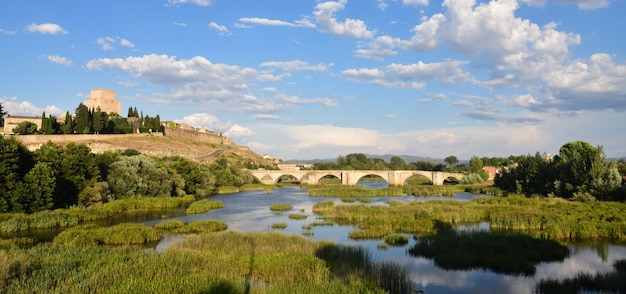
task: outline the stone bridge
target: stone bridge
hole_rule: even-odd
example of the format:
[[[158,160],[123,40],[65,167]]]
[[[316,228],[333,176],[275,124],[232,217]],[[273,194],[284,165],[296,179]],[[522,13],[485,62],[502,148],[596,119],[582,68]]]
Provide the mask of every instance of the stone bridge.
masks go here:
[[[356,185],[359,180],[364,176],[373,175],[379,176],[388,182],[388,186],[402,186],[409,177],[416,175],[424,176],[430,180],[434,185],[438,186],[443,185],[444,181],[449,178],[453,178],[459,180],[465,175],[461,173],[453,173],[437,171],[405,170],[296,170],[292,171],[282,170],[249,170],[255,177],[265,184],[275,184],[280,177],[287,175],[293,176],[299,180],[301,184],[306,184],[310,185],[317,184],[322,177],[329,176],[334,176],[341,179],[342,185]]]

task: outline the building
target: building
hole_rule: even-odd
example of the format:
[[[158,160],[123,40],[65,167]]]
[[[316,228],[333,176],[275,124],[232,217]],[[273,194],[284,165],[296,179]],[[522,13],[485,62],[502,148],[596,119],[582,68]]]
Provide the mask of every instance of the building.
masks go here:
[[[121,115],[122,106],[120,101],[116,100],[116,92],[112,90],[102,89],[95,89],[90,91],[90,98],[84,101],[84,105],[91,110],[95,110],[100,106],[101,111],[107,113],[116,113]]]
[[[41,116],[13,116],[9,115],[4,118],[4,127],[1,132],[8,134],[12,134],[14,132],[12,131],[19,123],[27,121],[31,122],[37,125],[37,130],[41,129],[42,124],[42,120]]]

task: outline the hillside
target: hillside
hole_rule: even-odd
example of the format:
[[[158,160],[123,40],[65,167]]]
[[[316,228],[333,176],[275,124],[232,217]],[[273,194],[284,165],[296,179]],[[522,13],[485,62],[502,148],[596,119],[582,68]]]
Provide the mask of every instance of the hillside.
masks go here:
[[[230,161],[242,166],[247,162],[252,162],[265,165],[272,165],[273,163],[263,158],[245,146],[237,146],[230,138],[212,133],[205,133],[183,130],[166,129],[165,133],[145,134],[129,134],[119,135],[105,134],[95,135],[91,134],[87,135],[78,134],[70,135],[34,135],[16,136],[30,151],[35,150],[49,141],[60,146],[64,146],[71,142],[78,144],[85,144],[95,153],[131,149],[135,149],[145,155],[161,157],[166,156],[180,156],[200,162],[207,163],[222,155],[226,156]]]

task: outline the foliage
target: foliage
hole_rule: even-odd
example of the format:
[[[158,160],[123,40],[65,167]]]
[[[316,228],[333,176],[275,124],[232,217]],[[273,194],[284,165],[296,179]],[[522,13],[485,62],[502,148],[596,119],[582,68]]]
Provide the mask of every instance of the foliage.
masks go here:
[[[458,162],[458,158],[452,154],[444,159],[445,162],[449,164],[450,167],[454,167]]]
[[[407,244],[409,240],[407,236],[402,234],[391,234],[386,236],[385,236],[384,240],[386,244],[388,244],[394,246],[402,246]]]
[[[460,183],[461,184],[472,184],[481,183],[485,181],[485,180],[482,174],[475,173],[471,173],[471,174],[466,175],[461,178]]]
[[[17,135],[28,135],[35,134],[37,131],[37,126],[36,124],[29,121],[23,121],[25,122],[21,122],[14,128],[13,128],[12,132]]]
[[[510,157],[507,164],[496,178],[495,184],[500,188],[517,193],[549,195],[553,195],[565,198],[591,199],[588,195],[600,200],[620,199],[619,193],[615,192],[621,188],[621,179],[616,163],[606,163],[602,146],[594,147],[585,142],[575,141],[564,144],[560,149],[559,154],[553,158],[537,153],[533,156],[526,156]]]
[[[220,156],[215,160],[211,163],[209,167],[215,178],[215,186],[234,186],[239,187],[245,184],[249,184],[254,183],[254,176],[249,172],[245,172],[238,169],[228,161],[228,159],[224,156]]]
[[[180,157],[172,157],[168,158],[164,158],[165,165],[174,170],[177,174],[181,176],[184,181],[184,191],[188,194],[192,194],[201,197],[207,196],[213,194],[215,187],[215,178],[211,170],[208,166]]]
[[[303,214],[296,213],[292,213],[288,215],[289,219],[299,220],[306,219],[307,217],[307,215]]]
[[[132,197],[168,197],[172,196],[176,197],[184,195],[184,182],[178,174],[174,173],[169,173],[167,169],[163,166],[158,165],[157,161],[149,157],[142,155],[134,155],[136,156],[124,157],[118,161],[111,164],[107,181],[115,199],[122,199]]]
[[[223,202],[219,201],[209,201],[208,199],[204,199],[192,203],[186,210],[187,215],[188,214],[197,214],[206,212],[213,209],[223,208],[224,207]]]

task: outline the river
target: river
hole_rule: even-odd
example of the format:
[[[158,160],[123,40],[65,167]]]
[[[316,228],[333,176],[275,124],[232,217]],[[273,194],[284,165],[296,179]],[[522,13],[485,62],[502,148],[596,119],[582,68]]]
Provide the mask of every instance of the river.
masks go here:
[[[409,244],[401,247],[378,248],[383,240],[351,240],[347,236],[353,228],[349,226],[315,226],[310,230],[302,228],[320,216],[312,213],[312,207],[317,201],[332,200],[341,204],[341,199],[330,197],[309,197],[306,190],[295,187],[275,188],[270,194],[262,191],[251,191],[232,194],[212,196],[211,200],[223,201],[224,208],[195,215],[185,215],[182,209],[169,211],[161,215],[159,219],[146,221],[136,220],[152,226],[164,219],[178,219],[186,222],[203,219],[214,219],[226,222],[231,230],[248,231],[270,231],[272,223],[287,223],[287,227],[280,232],[303,235],[314,240],[330,240],[337,243],[361,246],[369,251],[374,261],[390,261],[405,267],[409,272],[416,290],[422,290],[428,293],[531,293],[540,279],[573,277],[580,272],[592,273],[609,272],[613,270],[613,261],[626,258],[626,246],[614,244],[604,241],[598,241],[589,245],[570,245],[570,256],[561,262],[550,262],[537,264],[535,275],[530,277],[499,274],[484,270],[461,271],[457,270],[445,270],[437,267],[431,259],[411,257],[406,251],[417,242],[413,238],[409,238]],[[445,199],[463,201],[472,200],[476,195],[468,193],[458,193],[453,197],[415,197],[411,196],[391,197],[377,197],[370,205],[385,205],[386,200],[415,201],[427,201],[433,199]],[[285,213],[277,213],[270,211],[269,206],[277,203],[286,203],[293,206],[293,210]],[[155,248],[160,250],[181,237],[169,234]],[[295,212],[308,215],[308,219],[294,220],[288,218],[288,214]],[[466,227],[462,229],[488,229],[488,224],[484,223],[471,227]]]

